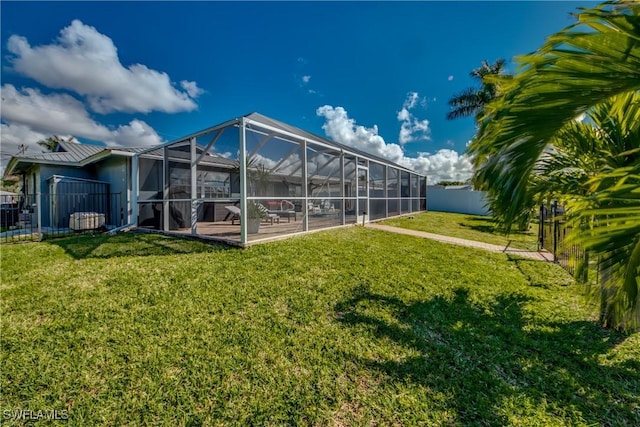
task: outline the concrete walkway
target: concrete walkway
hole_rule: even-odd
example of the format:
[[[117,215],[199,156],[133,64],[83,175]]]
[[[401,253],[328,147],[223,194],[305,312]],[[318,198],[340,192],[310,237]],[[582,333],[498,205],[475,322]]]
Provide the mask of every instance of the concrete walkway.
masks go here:
[[[368,223],[366,227],[390,232],[435,240],[441,242],[463,246],[482,249],[494,252],[498,252],[541,261],[553,262],[553,254],[545,250],[539,252],[535,251],[529,251],[521,249],[505,247],[498,245],[475,241],[441,235],[419,231],[384,225],[376,223]]]

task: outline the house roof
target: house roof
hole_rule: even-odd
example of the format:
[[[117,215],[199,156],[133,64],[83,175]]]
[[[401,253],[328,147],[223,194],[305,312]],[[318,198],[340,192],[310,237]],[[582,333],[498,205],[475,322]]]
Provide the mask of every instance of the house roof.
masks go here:
[[[16,158],[28,160],[44,161],[65,162],[71,163],[80,162],[86,158],[105,151],[106,147],[94,145],[65,142],[60,142],[58,148],[55,152],[51,152],[32,154],[24,154],[13,156]]]
[[[143,148],[128,148],[124,147],[112,148],[102,146],[64,141],[60,141],[58,147],[55,152],[50,152],[31,154],[21,154],[13,156],[9,162],[5,170],[5,176],[21,171],[25,168],[33,164],[45,164],[62,165],[76,167],[81,167],[94,162],[111,155],[118,155],[125,156],[132,155],[137,152],[143,150]]]

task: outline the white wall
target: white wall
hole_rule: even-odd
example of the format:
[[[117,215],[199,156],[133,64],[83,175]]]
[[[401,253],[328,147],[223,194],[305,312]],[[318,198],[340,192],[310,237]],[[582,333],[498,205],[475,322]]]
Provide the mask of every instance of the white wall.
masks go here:
[[[427,194],[427,210],[434,211],[461,213],[479,215],[491,215],[491,211],[486,207],[487,201],[485,193],[481,191],[453,190],[437,189],[428,189]]]

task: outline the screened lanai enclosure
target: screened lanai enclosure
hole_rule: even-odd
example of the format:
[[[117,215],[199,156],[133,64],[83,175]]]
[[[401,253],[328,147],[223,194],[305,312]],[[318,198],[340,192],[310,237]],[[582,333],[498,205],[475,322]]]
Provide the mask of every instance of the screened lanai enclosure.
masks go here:
[[[260,241],[321,229],[365,222],[426,210],[426,177],[391,162],[326,139],[256,113],[253,113],[163,145],[138,153],[133,161],[134,188],[138,187],[137,200],[132,200],[137,207],[138,227],[210,238],[241,246]]]

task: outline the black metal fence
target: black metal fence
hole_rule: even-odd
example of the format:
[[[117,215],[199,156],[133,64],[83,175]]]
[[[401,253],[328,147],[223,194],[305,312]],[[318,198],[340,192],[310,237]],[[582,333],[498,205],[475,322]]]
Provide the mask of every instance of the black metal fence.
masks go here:
[[[0,205],[0,242],[5,243],[10,242],[39,241],[47,238],[64,236],[77,233],[103,231],[124,225],[127,219],[126,208],[126,203],[121,193],[66,193],[62,194],[41,194],[16,196],[11,202]]]
[[[577,273],[579,267],[584,266],[585,268],[580,272],[585,276],[581,277],[586,281],[588,277],[588,268],[586,268],[589,264],[588,254],[583,248],[576,244],[568,244],[567,237],[572,230],[571,226],[567,224],[564,214],[564,207],[553,202],[550,206],[545,205],[541,205],[539,217],[540,221],[538,238],[539,246],[547,250],[553,254],[554,260],[573,275]]]

